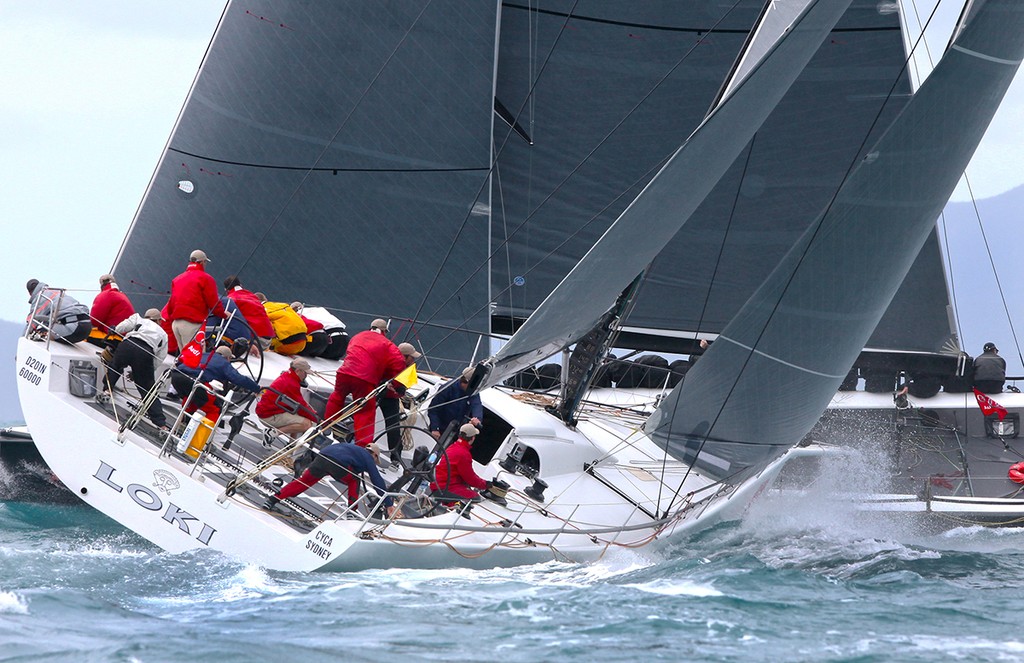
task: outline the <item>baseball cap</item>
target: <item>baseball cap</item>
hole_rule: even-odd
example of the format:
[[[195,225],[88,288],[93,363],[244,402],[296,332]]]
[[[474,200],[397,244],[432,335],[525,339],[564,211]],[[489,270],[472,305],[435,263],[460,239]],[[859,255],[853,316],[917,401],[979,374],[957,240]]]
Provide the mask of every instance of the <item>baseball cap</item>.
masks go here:
[[[475,367],[469,366],[463,370],[461,375],[461,379],[467,382],[471,380],[473,376],[475,371]]]
[[[479,430],[471,424],[467,423],[460,427],[460,436],[467,438],[471,438],[476,436],[479,434]]]
[[[307,360],[302,358],[296,358],[291,361],[290,366],[291,370],[302,370],[306,372],[311,372],[311,366]]]
[[[371,322],[370,329],[377,329],[383,331],[388,331],[388,323],[383,319],[377,318],[379,319],[375,319]]]
[[[111,274],[105,274],[99,277],[99,282],[100,286],[115,282],[115,277]]]
[[[422,354],[416,350],[412,343],[404,342],[400,344],[399,343],[398,348],[403,355],[404,356],[415,358],[422,356]]]
[[[215,352],[219,354],[225,358],[229,360],[233,358],[231,349],[227,346],[223,345],[216,348]]]
[[[190,255],[190,262],[210,262],[210,261],[205,252],[198,249],[193,251]]]
[[[991,342],[987,342],[984,346],[983,350],[987,352],[990,351],[998,351],[998,349],[995,344]]]
[[[160,310],[155,308],[150,308],[145,312],[144,317],[148,319],[153,321],[160,322],[163,318]]]

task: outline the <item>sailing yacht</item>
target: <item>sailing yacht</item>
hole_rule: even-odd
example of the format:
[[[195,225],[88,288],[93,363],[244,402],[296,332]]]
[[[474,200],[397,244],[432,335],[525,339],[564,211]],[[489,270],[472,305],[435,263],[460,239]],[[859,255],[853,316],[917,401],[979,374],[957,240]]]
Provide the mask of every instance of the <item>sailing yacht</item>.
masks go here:
[[[483,441],[473,451],[481,473],[508,488],[495,499],[449,506],[425,490],[432,462],[444,451],[422,427],[406,424],[410,449],[399,466],[383,468],[399,511],[386,519],[372,490],[350,505],[334,486],[322,485],[267,512],[262,504],[291,474],[280,462],[299,445],[264,436],[244,394],[236,394],[204,446],[192,446],[183,413],[168,433],[141,420],[146,401],[118,392],[110,404],[93,400],[103,370],[88,346],[22,338],[18,353],[19,396],[37,447],[57,476],[83,500],[170,552],[209,548],[271,568],[289,570],[511,565],[554,559],[594,561],[616,546],[636,547],[740,517],[794,456],[818,453],[803,442],[866,347],[896,348],[907,330],[884,322],[935,244],[934,221],[978,143],[1024,53],[1024,10],[1008,0],[976,2],[964,13],[953,45],[920,90],[909,95],[898,16],[887,3],[819,0],[678,9],[676,2],[619,7],[596,3],[521,5],[473,2],[361,2],[300,8],[299,3],[229,3],[181,115],[122,247],[114,273],[159,304],[182,256],[201,243],[217,265],[274,294],[326,305],[356,321],[387,312],[430,359],[412,393],[419,411],[468,362],[485,408]],[[685,349],[708,337],[714,342],[682,382],[666,393],[589,389],[608,350],[632,341]],[[526,393],[504,385],[515,374],[558,352],[565,353],[564,389],[557,395]],[[239,360],[264,384],[286,367],[288,358],[267,353]],[[314,358],[310,392],[326,396],[336,362]],[[744,244],[748,270],[705,247]],[[925,354],[947,334],[914,335],[910,346]],[[503,324],[512,337],[494,352],[485,340]],[[935,129],[958,126],[953,140]],[[492,288],[504,270],[508,288]]]

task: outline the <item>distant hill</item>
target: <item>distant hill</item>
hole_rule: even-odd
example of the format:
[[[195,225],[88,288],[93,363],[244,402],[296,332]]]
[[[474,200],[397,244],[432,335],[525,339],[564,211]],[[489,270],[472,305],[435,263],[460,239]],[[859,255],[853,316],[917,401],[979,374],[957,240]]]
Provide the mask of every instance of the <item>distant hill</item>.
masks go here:
[[[0,425],[20,424],[24,422],[17,393],[15,364],[17,340],[21,335],[24,324],[0,320]]]

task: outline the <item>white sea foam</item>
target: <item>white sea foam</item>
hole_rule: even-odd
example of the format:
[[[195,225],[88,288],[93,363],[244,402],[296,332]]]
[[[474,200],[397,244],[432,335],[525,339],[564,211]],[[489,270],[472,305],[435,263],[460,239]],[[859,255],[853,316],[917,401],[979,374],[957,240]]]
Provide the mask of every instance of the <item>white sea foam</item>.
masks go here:
[[[692,581],[668,578],[656,580],[647,583],[625,584],[624,586],[636,589],[644,592],[672,596],[689,596],[698,598],[723,596],[723,593],[708,584],[697,583]]]
[[[877,638],[860,640],[855,645],[857,650],[864,653],[883,648],[890,652],[894,646],[902,650],[909,650],[919,654],[932,654],[953,660],[976,660],[982,657],[986,660],[1020,661],[1024,653],[1024,642],[1013,640],[996,640],[970,636],[942,636],[918,634],[899,637]]]
[[[27,602],[24,598],[13,592],[4,591],[0,591],[0,614],[28,614],[28,606]]]

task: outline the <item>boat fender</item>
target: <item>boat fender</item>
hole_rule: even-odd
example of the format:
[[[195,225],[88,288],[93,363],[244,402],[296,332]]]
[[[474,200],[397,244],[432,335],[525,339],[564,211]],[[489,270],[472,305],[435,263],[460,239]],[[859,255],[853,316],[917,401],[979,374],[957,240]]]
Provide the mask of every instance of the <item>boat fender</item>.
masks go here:
[[[1024,484],[1024,461],[1012,464],[1008,471],[1008,476],[1011,481],[1018,484]]]

